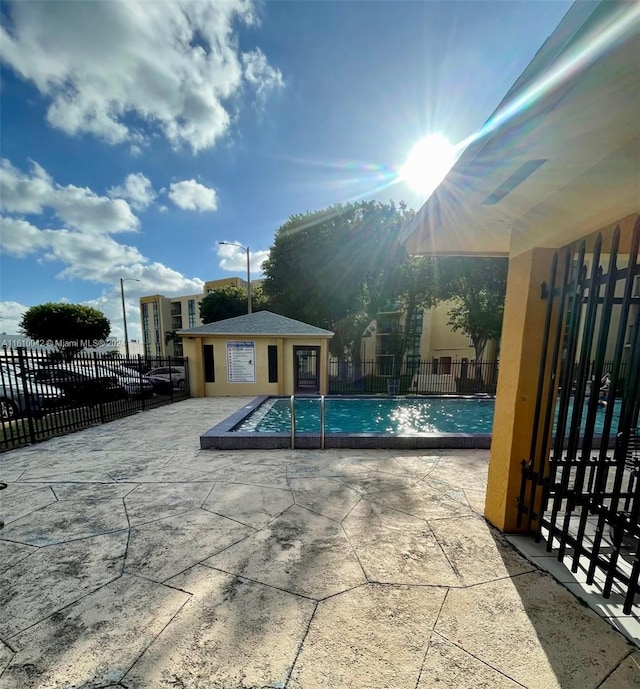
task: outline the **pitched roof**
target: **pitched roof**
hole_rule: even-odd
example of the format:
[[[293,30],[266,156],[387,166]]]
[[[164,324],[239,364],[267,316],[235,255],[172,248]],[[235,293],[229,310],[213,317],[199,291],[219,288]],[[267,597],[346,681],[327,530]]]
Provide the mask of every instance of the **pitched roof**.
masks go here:
[[[262,311],[207,324],[193,328],[177,330],[177,334],[182,336],[193,335],[199,335],[276,336],[300,336],[331,337],[335,334],[331,331],[320,328],[267,311]]]

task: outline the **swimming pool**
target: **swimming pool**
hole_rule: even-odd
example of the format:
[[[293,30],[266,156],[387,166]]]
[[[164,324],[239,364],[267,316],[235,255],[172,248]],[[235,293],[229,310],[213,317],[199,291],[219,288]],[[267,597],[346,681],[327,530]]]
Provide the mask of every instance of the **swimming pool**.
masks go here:
[[[421,449],[434,448],[477,448],[485,449],[490,448],[494,409],[494,398],[480,397],[415,397],[387,398],[362,396],[356,398],[326,397],[325,448]],[[227,449],[281,449],[291,447],[291,429],[290,398],[262,396],[256,398],[219,424],[200,436],[200,448]],[[321,442],[320,423],[320,403],[318,398],[295,398],[296,423],[295,446],[299,448],[318,448]],[[596,435],[601,431],[603,415],[599,413],[595,425]],[[614,428],[617,423],[618,409],[614,413]]]
[[[325,424],[325,433],[385,433],[411,435],[418,433],[457,433],[486,434],[491,432],[494,409],[494,399],[442,398],[334,398],[326,397],[325,402],[326,409]],[[236,428],[238,432],[291,432],[290,399],[272,399],[266,401]],[[320,404],[318,399],[295,399],[296,433],[320,433]]]
[[[491,399],[443,398],[387,398],[362,396],[356,398],[326,397],[325,448],[376,448],[383,449],[454,448],[490,448],[493,407]],[[262,396],[253,400],[224,421],[200,436],[200,448],[227,449],[281,449],[291,447],[290,398]],[[296,398],[296,419],[295,448],[319,448],[321,440],[319,399]]]

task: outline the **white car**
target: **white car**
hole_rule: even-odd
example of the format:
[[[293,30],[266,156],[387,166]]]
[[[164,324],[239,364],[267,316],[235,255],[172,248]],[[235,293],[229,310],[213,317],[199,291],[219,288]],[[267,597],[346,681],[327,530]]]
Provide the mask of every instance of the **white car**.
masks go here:
[[[153,387],[152,383],[146,376],[139,374],[132,370],[118,365],[113,365],[102,362],[97,365],[91,363],[81,366],[79,370],[85,369],[89,371],[94,375],[115,377],[120,385],[130,397],[148,397],[153,396]]]
[[[104,370],[110,371],[117,376],[119,382],[125,389],[128,395],[134,397],[148,397],[153,396],[153,384],[146,375],[143,375],[119,365],[113,368],[109,366],[104,368]],[[97,367],[100,369],[103,367]]]

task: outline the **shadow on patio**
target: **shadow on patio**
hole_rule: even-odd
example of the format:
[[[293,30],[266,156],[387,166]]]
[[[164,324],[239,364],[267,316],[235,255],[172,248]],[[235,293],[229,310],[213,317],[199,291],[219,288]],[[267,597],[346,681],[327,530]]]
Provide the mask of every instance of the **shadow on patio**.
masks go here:
[[[0,477],[9,483],[2,508],[7,525],[0,533],[0,687],[180,687],[216,689],[347,687],[393,689],[545,687],[618,689],[632,675],[631,645],[560,586],[517,553],[481,516],[488,457],[487,451],[412,453],[387,451],[254,451],[226,453],[198,450],[198,433],[242,404],[242,400],[192,400],[0,456]]]

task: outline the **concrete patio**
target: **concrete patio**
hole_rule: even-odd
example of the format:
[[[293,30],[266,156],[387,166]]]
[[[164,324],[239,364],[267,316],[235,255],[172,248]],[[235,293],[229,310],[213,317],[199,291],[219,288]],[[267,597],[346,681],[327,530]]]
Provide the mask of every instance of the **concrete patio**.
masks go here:
[[[0,689],[123,687],[131,689],[434,689],[626,689],[640,685],[640,653],[627,640],[536,565],[525,559],[481,518],[489,451],[263,451],[219,452],[199,449],[199,434],[238,409],[246,399],[191,399],[0,456],[0,479],[10,484],[0,495],[0,515],[7,523],[0,533]]]

